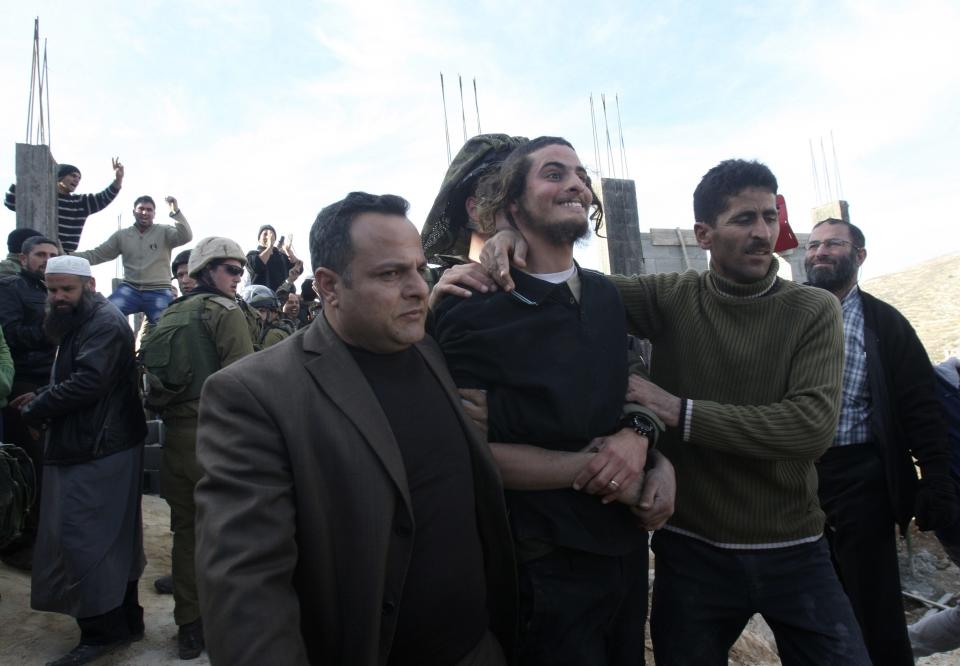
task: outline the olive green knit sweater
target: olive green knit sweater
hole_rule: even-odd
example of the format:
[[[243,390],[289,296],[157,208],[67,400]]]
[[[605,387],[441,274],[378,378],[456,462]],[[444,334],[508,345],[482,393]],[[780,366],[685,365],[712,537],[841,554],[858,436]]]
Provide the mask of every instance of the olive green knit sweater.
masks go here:
[[[838,421],[844,353],[840,303],[829,292],[778,279],[776,260],[764,281],[749,285],[732,284],[710,271],[624,277],[613,276],[624,303],[631,332],[652,340],[652,380],[667,391],[689,400],[686,427],[672,428],[662,437],[658,448],[674,463],[677,477],[676,511],[668,525],[722,546],[771,546],[809,539],[822,534],[824,517],[819,505],[814,461],[830,446]]]

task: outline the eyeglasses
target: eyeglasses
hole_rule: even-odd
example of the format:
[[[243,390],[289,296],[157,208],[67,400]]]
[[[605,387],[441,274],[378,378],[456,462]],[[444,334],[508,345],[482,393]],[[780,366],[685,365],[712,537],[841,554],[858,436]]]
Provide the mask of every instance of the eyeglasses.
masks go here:
[[[854,245],[853,242],[843,239],[832,238],[821,241],[809,241],[806,246],[806,251],[817,251],[822,245],[828,249],[834,249],[843,247],[848,245],[857,250],[863,249],[862,248]]]
[[[230,275],[235,276],[241,276],[243,273],[243,267],[230,264],[219,264],[219,266],[225,269]]]

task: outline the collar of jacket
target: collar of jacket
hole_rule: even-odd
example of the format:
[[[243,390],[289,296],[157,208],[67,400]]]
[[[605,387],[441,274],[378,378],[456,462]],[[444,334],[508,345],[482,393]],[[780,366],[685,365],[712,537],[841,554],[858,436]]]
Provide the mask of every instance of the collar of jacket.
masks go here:
[[[556,283],[548,282],[511,266],[510,273],[515,285],[514,291],[510,292],[512,297],[528,305],[539,305],[558,289],[568,290],[566,282]],[[578,275],[582,272],[575,260],[574,266]]]

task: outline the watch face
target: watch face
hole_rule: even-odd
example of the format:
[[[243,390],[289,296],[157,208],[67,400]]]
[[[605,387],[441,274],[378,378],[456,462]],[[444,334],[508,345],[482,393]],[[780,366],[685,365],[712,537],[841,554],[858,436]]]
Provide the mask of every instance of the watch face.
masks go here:
[[[655,427],[646,419],[638,415],[634,415],[632,418],[632,425],[638,433],[648,438],[655,432]]]
[[[640,435],[651,439],[656,430],[655,426],[644,416],[637,414],[632,414],[621,421],[623,426],[631,428]]]

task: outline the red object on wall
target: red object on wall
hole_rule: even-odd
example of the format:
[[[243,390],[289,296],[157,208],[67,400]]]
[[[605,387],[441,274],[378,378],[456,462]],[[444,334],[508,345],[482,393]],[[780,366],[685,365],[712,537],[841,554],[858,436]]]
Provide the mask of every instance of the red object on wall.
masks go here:
[[[785,199],[782,195],[777,195],[776,200],[779,223],[779,234],[777,242],[774,248],[774,252],[780,252],[798,247],[799,242],[789,223]]]

